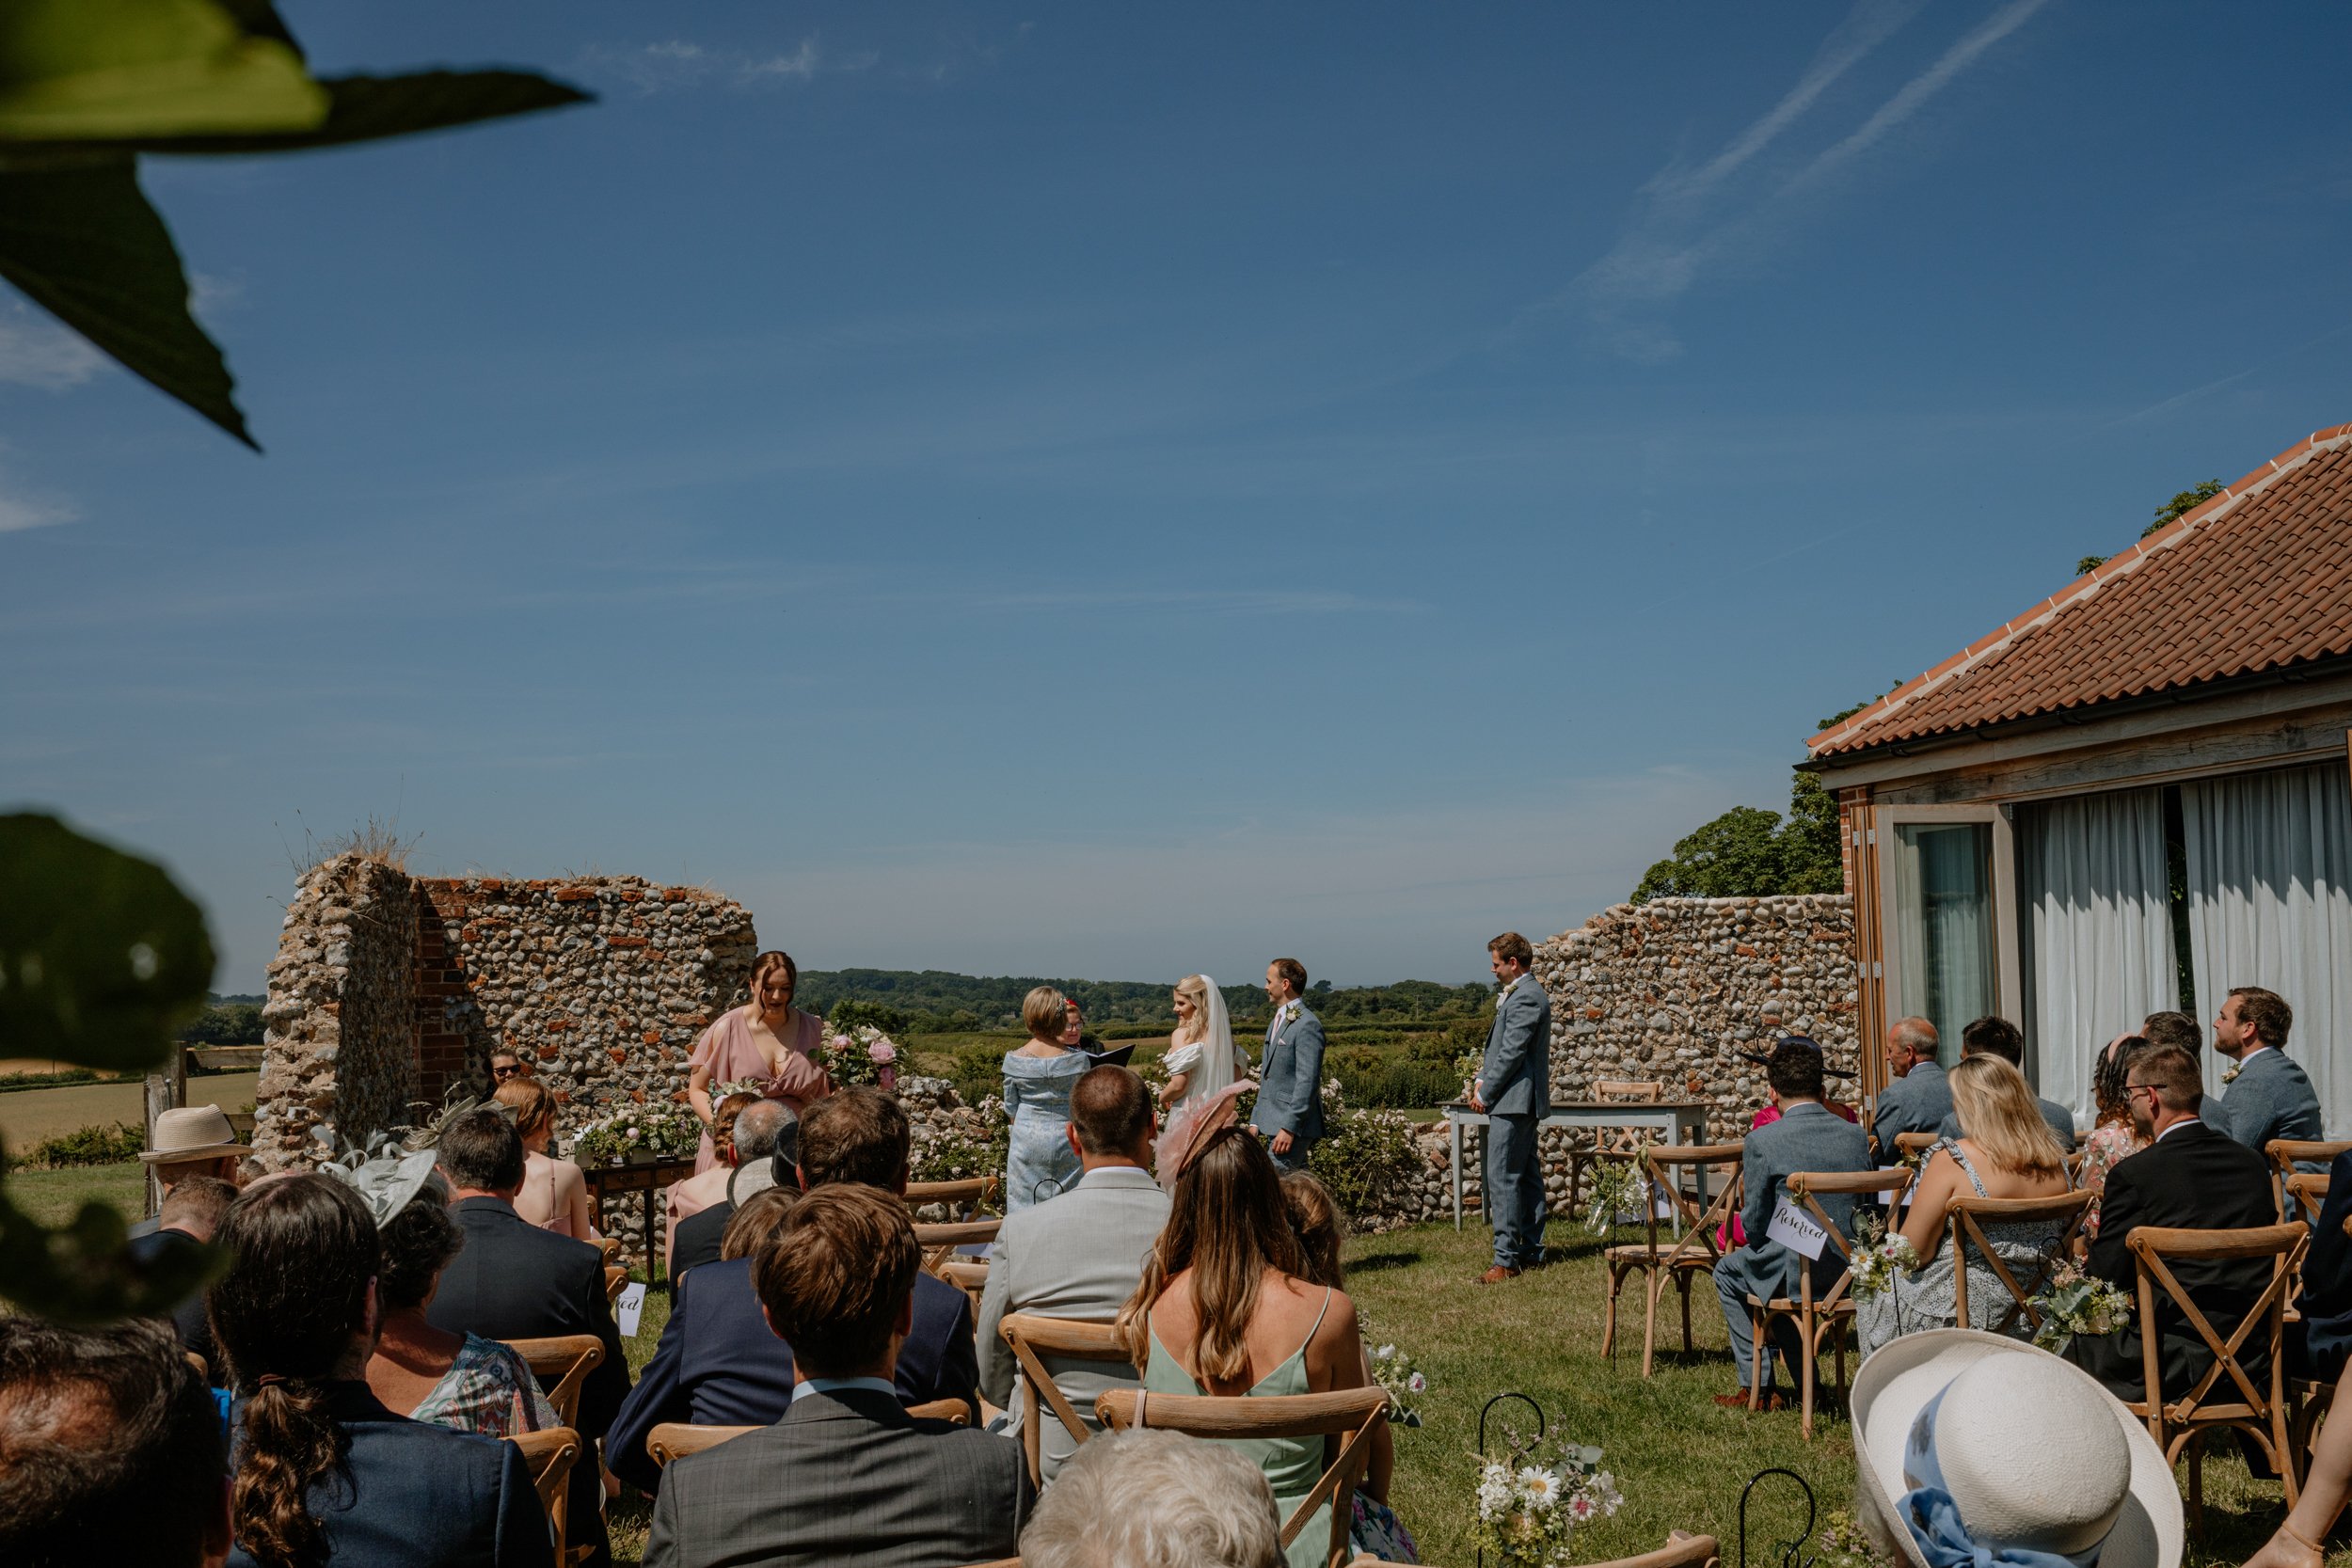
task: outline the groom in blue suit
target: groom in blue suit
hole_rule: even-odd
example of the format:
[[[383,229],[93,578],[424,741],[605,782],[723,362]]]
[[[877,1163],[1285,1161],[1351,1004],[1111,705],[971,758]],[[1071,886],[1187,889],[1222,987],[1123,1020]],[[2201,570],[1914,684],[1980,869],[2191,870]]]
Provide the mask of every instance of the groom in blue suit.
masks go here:
[[[1494,1263],[1479,1279],[1482,1284],[1499,1284],[1542,1262],[1546,1210],[1538,1138],[1542,1118],[1549,1114],[1549,1044],[1551,1022],[1549,997],[1531,973],[1533,947],[1519,933],[1507,932],[1489,942],[1490,965],[1501,989],[1481,1070],[1470,1089],[1470,1107],[1488,1116],[1484,1178],[1485,1203],[1494,1229]]]
[[[1260,1088],[1250,1127],[1263,1137],[1277,1168],[1285,1173],[1307,1169],[1312,1143],[1326,1131],[1320,1100],[1325,1040],[1319,1019],[1300,1000],[1308,977],[1303,966],[1294,958],[1279,958],[1268,965],[1265,986],[1274,1008],[1260,1072]]]

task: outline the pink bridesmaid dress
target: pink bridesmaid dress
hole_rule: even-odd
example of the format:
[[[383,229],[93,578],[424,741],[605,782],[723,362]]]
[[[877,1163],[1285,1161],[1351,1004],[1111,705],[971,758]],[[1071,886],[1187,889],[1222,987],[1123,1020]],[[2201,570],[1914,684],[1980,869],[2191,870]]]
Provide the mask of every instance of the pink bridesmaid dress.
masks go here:
[[[795,1008],[775,1071],[771,1072],[752,1031],[753,1011],[749,1005],[730,1010],[707,1028],[696,1043],[689,1066],[710,1068],[714,1102],[718,1085],[747,1080],[758,1081],[763,1097],[783,1101],[797,1117],[809,1104],[833,1092],[831,1079],[812,1056],[821,1042],[821,1022],[814,1015]],[[694,1173],[698,1175],[719,1163],[707,1127],[699,1142]]]

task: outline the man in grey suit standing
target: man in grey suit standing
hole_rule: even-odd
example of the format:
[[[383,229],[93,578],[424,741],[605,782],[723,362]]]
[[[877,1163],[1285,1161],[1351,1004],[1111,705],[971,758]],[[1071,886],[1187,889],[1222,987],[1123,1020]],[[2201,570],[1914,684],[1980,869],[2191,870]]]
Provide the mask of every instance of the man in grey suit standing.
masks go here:
[[[1918,1016],[1898,1020],[1887,1031],[1885,1051],[1890,1081],[1876,1098],[1870,1135],[1882,1159],[1891,1164],[1898,1158],[1897,1136],[1905,1132],[1936,1132],[1953,1107],[1948,1083],[1939,1060],[1939,1036],[1932,1022]]]
[[[1549,1050],[1550,1012],[1548,995],[1532,974],[1533,945],[1518,932],[1507,932],[1489,942],[1490,966],[1501,989],[1481,1070],[1470,1092],[1470,1108],[1487,1115],[1483,1197],[1494,1230],[1494,1262],[1478,1279],[1487,1285],[1502,1283],[1542,1262],[1546,1204],[1538,1141],[1542,1118],[1549,1114]]]
[[[1274,1007],[1260,1073],[1260,1087],[1250,1127],[1267,1140],[1267,1148],[1278,1169],[1284,1173],[1307,1169],[1311,1146],[1325,1132],[1320,1095],[1325,1041],[1320,1021],[1301,1001],[1308,973],[1295,958],[1283,958],[1270,962],[1264,985]]]
[[[1713,1272],[1741,1386],[1715,1401],[1724,1407],[1747,1407],[1752,1361],[1762,1354],[1757,1409],[1775,1409],[1784,1402],[1773,1392],[1773,1345],[1756,1346],[1746,1301],[1751,1294],[1764,1301],[1796,1295],[1807,1258],[1769,1235],[1787,1176],[1799,1172],[1853,1172],[1874,1169],[1865,1133],[1823,1106],[1823,1054],[1814,1041],[1789,1038],[1777,1044],[1767,1066],[1768,1084],[1781,1117],[1745,1136],[1742,1154],[1744,1245],[1724,1254]],[[1846,1267],[1842,1254],[1825,1239],[1820,1258],[1811,1261],[1817,1291],[1827,1291]],[[1851,1195],[1822,1195],[1817,1198],[1824,1213],[1850,1239],[1853,1233],[1854,1199]],[[1775,1343],[1792,1364],[1802,1352],[1800,1336],[1787,1318],[1776,1323]]]
[[[1002,1224],[984,1290],[978,1329],[980,1390],[987,1401],[1010,1412],[1003,1435],[1021,1437],[1025,1410],[1014,1401],[1017,1360],[999,1331],[1008,1312],[1109,1323],[1136,1290],[1146,1258],[1156,1243],[1169,1213],[1170,1198],[1150,1173],[1156,1130],[1148,1089],[1139,1076],[1122,1066],[1101,1066],[1080,1076],[1071,1094],[1070,1137],[1084,1171],[1077,1182],[1053,1201],[1009,1216]],[[1090,1431],[1100,1431],[1094,1411],[1096,1397],[1111,1388],[1136,1386],[1140,1373],[1130,1364],[1041,1354],[1045,1370]],[[1077,1444],[1041,1395],[1040,1458],[1043,1478],[1051,1481]]]
[[[671,1465],[661,1478],[644,1560],[647,1568],[696,1568],[723,1561],[813,1567],[852,1561],[880,1568],[947,1568],[1012,1557],[1034,1497],[1021,1448],[993,1434],[907,1415],[892,1383],[898,1349],[913,1326],[912,1291],[921,1259],[905,1205],[889,1193],[847,1183],[816,1188],[791,1206],[754,1256],[754,1278],[770,1328],[794,1347],[796,1386],[792,1403],[779,1421]]]
[[[2324,1138],[2322,1111],[2306,1071],[2284,1053],[2294,1018],[2289,1005],[2274,991],[2247,986],[2230,990],[2214,1023],[2214,1049],[2237,1064],[2223,1079],[2227,1086],[2217,1101],[2204,1101],[2203,1118],[2239,1143],[2266,1157],[2265,1144],[2274,1139],[2314,1141]]]

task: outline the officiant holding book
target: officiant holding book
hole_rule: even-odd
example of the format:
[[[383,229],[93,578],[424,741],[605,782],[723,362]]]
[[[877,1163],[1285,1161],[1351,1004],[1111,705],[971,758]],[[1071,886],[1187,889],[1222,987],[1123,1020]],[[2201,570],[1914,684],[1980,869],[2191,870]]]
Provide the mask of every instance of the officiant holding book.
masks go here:
[[[1498,1285],[1542,1262],[1546,1210],[1538,1138],[1542,1120],[1549,1113],[1549,1052],[1550,1011],[1548,994],[1532,974],[1533,945],[1518,932],[1506,932],[1489,942],[1490,966],[1501,989],[1479,1076],[1468,1090],[1470,1107],[1488,1116],[1485,1145],[1484,1204],[1494,1229],[1494,1261],[1478,1282]]]

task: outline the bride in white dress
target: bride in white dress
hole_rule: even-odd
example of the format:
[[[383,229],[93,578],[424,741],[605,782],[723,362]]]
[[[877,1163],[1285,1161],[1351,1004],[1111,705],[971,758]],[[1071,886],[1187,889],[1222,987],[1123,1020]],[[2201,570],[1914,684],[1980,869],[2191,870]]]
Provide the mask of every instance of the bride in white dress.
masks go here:
[[[1169,1078],[1161,1092],[1164,1128],[1162,1142],[1174,1148],[1184,1148],[1181,1134],[1188,1119],[1249,1073],[1250,1061],[1232,1040],[1228,1010],[1213,979],[1195,974],[1178,982],[1172,996],[1178,1020],[1164,1064]]]

